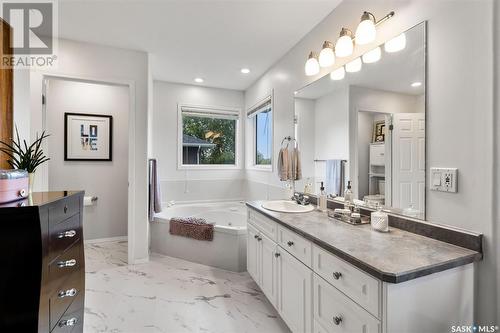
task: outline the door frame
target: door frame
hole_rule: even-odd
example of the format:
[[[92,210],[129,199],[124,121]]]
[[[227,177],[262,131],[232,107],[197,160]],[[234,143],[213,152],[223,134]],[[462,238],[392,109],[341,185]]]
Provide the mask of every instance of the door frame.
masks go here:
[[[107,79],[76,75],[71,75],[48,73],[40,72],[40,77],[41,81],[37,79],[36,80],[41,86],[40,102],[42,106],[41,119],[41,126],[42,130],[46,129],[47,108],[46,110],[47,103],[46,99],[47,93],[47,81],[51,79],[64,80],[77,82],[98,84],[105,85],[115,85],[128,87],[129,102],[128,129],[128,190],[127,209],[128,213],[127,220],[128,260],[129,264],[139,263],[134,259],[135,241],[135,230],[134,226],[135,208],[133,201],[136,190],[135,176],[136,172],[135,167],[135,147],[136,111],[135,80]],[[48,190],[48,170],[46,164],[41,169],[41,190]],[[48,148],[47,142],[43,142],[43,148],[46,152]]]

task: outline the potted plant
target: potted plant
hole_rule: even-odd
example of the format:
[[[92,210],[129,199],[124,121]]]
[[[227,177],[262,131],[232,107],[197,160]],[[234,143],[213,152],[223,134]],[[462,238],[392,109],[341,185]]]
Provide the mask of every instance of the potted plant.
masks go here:
[[[19,137],[19,133],[16,125],[16,138],[11,140],[10,144],[0,140],[0,151],[8,155],[10,159],[7,161],[10,166],[15,169],[21,169],[26,170],[29,174],[29,193],[32,193],[35,172],[38,166],[50,160],[44,153],[42,149],[43,140],[49,136],[44,130],[40,136],[36,135],[35,141],[28,146],[26,140],[21,141]]]

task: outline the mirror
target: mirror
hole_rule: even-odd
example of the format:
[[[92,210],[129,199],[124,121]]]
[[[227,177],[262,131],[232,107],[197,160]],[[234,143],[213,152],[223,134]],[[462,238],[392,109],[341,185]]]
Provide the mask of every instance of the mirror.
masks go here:
[[[425,219],[425,107],[426,103],[425,90],[425,23],[421,23],[359,58],[352,64],[343,67],[352,70],[363,60],[359,71],[346,71],[342,78],[342,71],[336,70],[305,87],[295,93],[295,136],[301,149],[303,178],[295,184],[296,190],[318,195],[322,181],[329,196],[343,197],[349,180],[354,198],[363,201],[362,205],[373,208],[380,204],[394,213]]]

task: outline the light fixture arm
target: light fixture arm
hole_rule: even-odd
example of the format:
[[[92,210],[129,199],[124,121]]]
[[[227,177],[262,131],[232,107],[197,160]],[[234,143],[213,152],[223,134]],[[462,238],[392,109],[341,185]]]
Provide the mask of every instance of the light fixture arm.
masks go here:
[[[375,26],[377,26],[388,20],[394,16],[396,12],[392,11],[386,15],[378,21],[375,20],[375,16],[372,15],[374,14],[368,13],[371,14],[373,17],[375,22]]]

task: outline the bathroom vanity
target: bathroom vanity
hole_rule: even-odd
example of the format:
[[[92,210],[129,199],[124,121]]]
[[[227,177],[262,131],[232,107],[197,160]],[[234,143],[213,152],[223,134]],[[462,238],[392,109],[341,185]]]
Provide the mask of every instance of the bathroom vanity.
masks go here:
[[[450,243],[393,227],[389,233],[376,232],[368,225],[355,226],[331,219],[324,213],[317,211],[301,214],[273,212],[262,208],[262,201],[248,202],[247,268],[250,274],[293,332],[313,332],[317,333],[338,332],[448,332],[452,325],[470,325],[473,321],[473,296],[474,262],[481,259],[481,235],[433,226],[436,238],[453,239]]]
[[[0,332],[83,332],[83,326],[85,275],[82,223],[83,191],[61,191],[59,192],[42,192],[34,193],[24,200],[0,205],[0,249],[4,257],[0,279]]]

